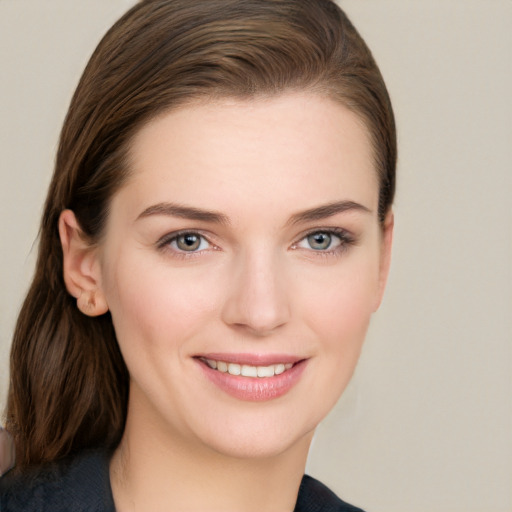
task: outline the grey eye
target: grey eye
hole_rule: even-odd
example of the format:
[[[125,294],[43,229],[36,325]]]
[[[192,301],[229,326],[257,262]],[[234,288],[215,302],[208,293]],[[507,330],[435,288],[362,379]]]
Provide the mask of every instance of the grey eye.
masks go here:
[[[307,236],[307,241],[311,249],[316,250],[327,250],[331,246],[332,240],[332,235],[328,233],[322,232],[317,232]]]
[[[203,237],[197,234],[193,233],[185,233],[176,237],[175,242],[176,246],[180,251],[191,252],[197,251],[205,241]]]
[[[351,243],[342,233],[338,233],[333,231],[326,230],[324,231],[319,231],[311,232],[302,239],[296,244],[295,243],[294,248],[306,249],[318,252],[326,252],[335,251],[346,246]]]

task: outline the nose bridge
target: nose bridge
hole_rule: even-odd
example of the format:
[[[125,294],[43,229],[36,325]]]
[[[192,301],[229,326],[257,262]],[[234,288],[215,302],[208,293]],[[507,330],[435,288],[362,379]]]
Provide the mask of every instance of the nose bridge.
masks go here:
[[[230,277],[231,283],[229,295],[226,299],[224,310],[224,321],[230,325],[245,328],[254,334],[261,335],[268,334],[288,321],[290,314],[289,296],[287,291],[285,270],[282,259],[269,247],[260,246],[240,251],[233,265],[233,271]]]

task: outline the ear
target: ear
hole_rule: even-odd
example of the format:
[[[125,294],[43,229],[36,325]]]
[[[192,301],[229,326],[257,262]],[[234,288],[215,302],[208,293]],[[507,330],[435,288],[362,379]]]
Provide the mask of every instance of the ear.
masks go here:
[[[71,210],[64,210],[60,215],[58,228],[63,252],[63,269],[65,285],[69,293],[77,299],[77,305],[81,312],[89,316],[97,316],[108,312],[108,305],[101,287],[101,267],[98,259],[97,248],[89,243],[83,233],[74,214]]]
[[[392,247],[394,226],[394,213],[390,210],[386,216],[384,222],[381,237],[380,259],[379,266],[378,289],[374,311],[376,311],[380,306],[384,293],[390,268]]]

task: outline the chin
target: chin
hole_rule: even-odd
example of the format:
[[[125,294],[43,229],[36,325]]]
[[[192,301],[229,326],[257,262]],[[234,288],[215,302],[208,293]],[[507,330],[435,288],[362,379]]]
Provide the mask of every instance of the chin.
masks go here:
[[[310,444],[313,436],[315,427],[314,426],[305,432],[284,432],[275,427],[275,429],[267,428],[262,430],[248,429],[244,430],[240,429],[236,432],[228,431],[223,433],[211,432],[207,438],[203,438],[203,444],[207,446],[216,453],[223,456],[235,459],[248,459],[246,460],[268,459],[281,456],[287,452],[297,449],[306,456]]]
[[[326,416],[330,409],[331,401],[316,405],[313,409],[302,407],[296,401],[283,398],[264,403],[242,403],[238,402],[222,407],[219,402],[206,404],[201,409],[201,416],[197,415],[197,408],[184,418],[183,433],[193,443],[199,443],[206,448],[224,456],[239,459],[266,459],[276,457],[296,449],[306,457],[313,434],[319,422]]]

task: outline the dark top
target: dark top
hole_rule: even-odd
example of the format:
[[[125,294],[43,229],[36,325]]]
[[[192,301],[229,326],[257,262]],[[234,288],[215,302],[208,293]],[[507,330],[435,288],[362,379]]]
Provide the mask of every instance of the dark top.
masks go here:
[[[91,451],[72,459],[18,475],[8,473],[0,479],[0,512],[115,512],[109,476],[109,457],[103,452]],[[364,512],[344,502],[325,486],[313,478],[305,475],[302,480],[294,512]]]

